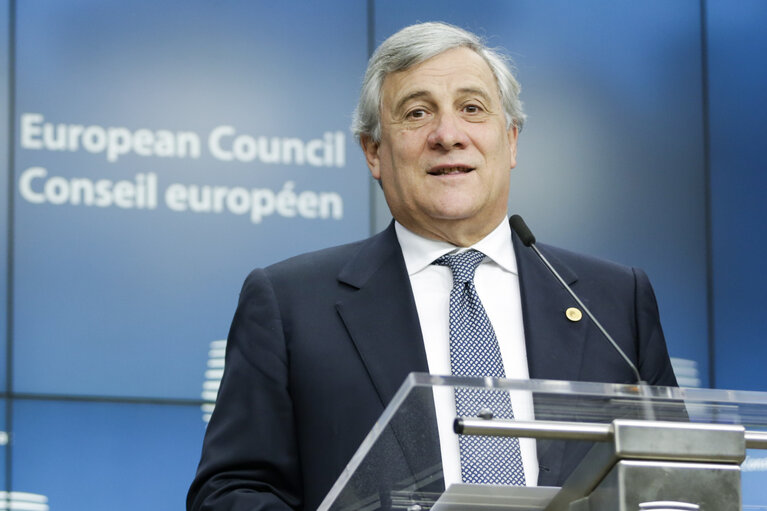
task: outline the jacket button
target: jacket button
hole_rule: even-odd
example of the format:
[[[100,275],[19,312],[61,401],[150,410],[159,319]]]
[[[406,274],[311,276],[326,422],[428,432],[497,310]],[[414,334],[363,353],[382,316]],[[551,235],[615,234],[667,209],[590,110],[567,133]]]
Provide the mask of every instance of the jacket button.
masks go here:
[[[582,318],[582,313],[579,309],[574,307],[569,307],[565,312],[566,318],[573,322],[577,322],[581,320]]]

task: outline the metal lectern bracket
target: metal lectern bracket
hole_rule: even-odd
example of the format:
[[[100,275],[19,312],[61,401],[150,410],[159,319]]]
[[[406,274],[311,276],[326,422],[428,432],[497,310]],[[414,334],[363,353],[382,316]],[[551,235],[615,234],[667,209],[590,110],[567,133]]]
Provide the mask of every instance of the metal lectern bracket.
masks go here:
[[[748,432],[741,425],[626,420],[618,419],[609,424],[538,421],[480,420],[458,418],[453,426],[457,434],[468,434],[585,440],[597,442],[567,480],[561,490],[549,503],[545,511],[607,510],[614,511],[714,509],[719,511],[740,509],[740,464],[745,458],[746,447],[765,448],[767,439],[761,432]],[[707,503],[702,508],[694,502]]]

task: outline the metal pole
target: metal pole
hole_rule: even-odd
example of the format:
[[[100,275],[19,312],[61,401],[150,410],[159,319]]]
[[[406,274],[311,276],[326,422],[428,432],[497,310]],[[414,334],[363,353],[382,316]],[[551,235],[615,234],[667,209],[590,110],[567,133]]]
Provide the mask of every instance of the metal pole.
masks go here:
[[[522,421],[499,419],[490,420],[458,417],[454,423],[454,431],[459,434],[472,435],[518,437],[552,439],[575,440],[583,440],[599,442],[607,442],[613,439],[612,424],[583,422],[547,421]],[[753,449],[767,449],[767,432],[760,431],[745,430],[744,437],[746,448]],[[674,423],[682,425],[686,423]],[[688,423],[692,425],[700,423]]]

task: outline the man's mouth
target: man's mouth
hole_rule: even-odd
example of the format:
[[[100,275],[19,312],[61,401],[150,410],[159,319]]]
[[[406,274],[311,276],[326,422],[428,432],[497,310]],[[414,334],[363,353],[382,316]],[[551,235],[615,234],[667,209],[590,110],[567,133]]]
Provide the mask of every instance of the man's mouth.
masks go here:
[[[460,165],[456,166],[443,166],[435,167],[429,170],[428,174],[433,176],[446,175],[467,173],[476,170],[472,167]]]

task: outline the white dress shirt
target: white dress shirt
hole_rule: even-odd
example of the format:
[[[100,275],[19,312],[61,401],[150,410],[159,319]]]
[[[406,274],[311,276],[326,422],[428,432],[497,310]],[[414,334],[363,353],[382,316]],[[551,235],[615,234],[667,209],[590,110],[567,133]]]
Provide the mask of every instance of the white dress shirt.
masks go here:
[[[414,296],[424,341],[430,374],[451,375],[449,349],[449,296],[453,284],[451,271],[448,267],[432,264],[434,260],[450,252],[459,252],[474,248],[487,256],[476,270],[474,281],[476,289],[496,334],[507,379],[529,379],[517,267],[508,223],[505,218],[495,230],[471,247],[458,248],[446,242],[427,239],[413,233],[395,221],[395,230],[401,247]],[[454,396],[451,388],[445,388],[443,392],[434,392],[445,485],[461,482],[458,436],[451,429],[456,414]],[[537,485],[538,465],[534,439],[519,438],[526,483],[529,487]],[[515,419],[533,420],[532,396],[525,392],[511,392],[511,398]]]

